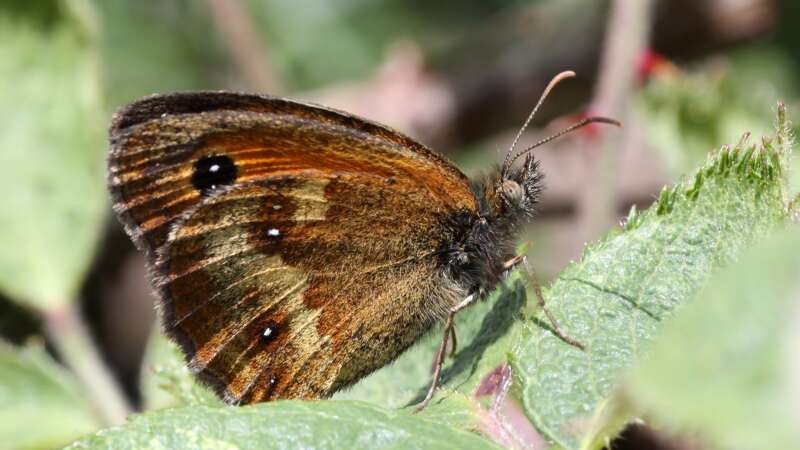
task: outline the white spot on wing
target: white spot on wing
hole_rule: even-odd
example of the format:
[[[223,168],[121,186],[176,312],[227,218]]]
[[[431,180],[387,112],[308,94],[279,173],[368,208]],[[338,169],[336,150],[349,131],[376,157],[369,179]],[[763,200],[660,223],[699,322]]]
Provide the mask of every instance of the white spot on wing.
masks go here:
[[[267,231],[268,236],[276,237],[280,235],[280,231],[278,229],[274,228],[270,229]]]

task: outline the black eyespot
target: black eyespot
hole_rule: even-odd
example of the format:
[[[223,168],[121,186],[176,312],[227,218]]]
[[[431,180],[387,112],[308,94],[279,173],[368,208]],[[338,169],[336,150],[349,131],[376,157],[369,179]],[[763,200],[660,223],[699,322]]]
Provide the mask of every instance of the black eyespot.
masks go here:
[[[261,336],[262,342],[268,343],[275,339],[279,331],[277,323],[275,321],[269,320],[266,324],[262,332]]]
[[[269,373],[262,376],[262,382],[266,382],[265,394],[268,396],[272,393],[275,387],[278,380],[276,376],[273,372],[269,372]]]
[[[386,180],[389,185],[394,185],[396,183],[396,179],[392,176],[391,176],[386,179],[388,180]]]
[[[194,170],[191,180],[194,187],[200,191],[202,195],[209,195],[212,191],[218,187],[231,184],[236,180],[238,171],[236,166],[230,157],[223,155],[213,155],[209,156],[205,156],[196,161],[194,165]]]

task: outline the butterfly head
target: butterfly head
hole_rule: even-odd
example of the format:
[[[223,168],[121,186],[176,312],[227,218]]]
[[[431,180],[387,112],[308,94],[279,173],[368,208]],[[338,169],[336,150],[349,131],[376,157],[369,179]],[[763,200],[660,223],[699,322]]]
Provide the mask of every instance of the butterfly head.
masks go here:
[[[534,214],[543,186],[543,175],[539,168],[539,163],[532,154],[528,154],[521,166],[514,168],[505,168],[500,170],[498,176],[491,186],[492,191],[489,195],[489,206],[493,215],[499,217],[525,218],[530,219]]]
[[[519,151],[515,151],[517,145],[521,138],[523,133],[531,122],[549,93],[558,83],[565,79],[576,75],[571,71],[564,71],[555,76],[549,83],[535,106],[514,139],[499,171],[499,175],[492,184],[493,188],[487,194],[491,211],[496,217],[506,217],[512,219],[511,222],[517,222],[519,217],[532,218],[542,187],[542,175],[532,152],[537,148],[564,135],[591,123],[604,123],[622,126],[618,121],[603,117],[588,117],[566,128]],[[524,156],[524,163],[519,167],[514,167],[515,162]]]

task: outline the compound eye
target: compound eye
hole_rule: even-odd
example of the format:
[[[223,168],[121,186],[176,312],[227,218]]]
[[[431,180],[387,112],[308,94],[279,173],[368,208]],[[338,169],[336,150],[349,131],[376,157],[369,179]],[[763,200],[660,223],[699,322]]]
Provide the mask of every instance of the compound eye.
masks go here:
[[[503,180],[502,187],[503,194],[507,201],[514,203],[520,203],[524,194],[521,186],[516,182],[507,178],[506,180]]]

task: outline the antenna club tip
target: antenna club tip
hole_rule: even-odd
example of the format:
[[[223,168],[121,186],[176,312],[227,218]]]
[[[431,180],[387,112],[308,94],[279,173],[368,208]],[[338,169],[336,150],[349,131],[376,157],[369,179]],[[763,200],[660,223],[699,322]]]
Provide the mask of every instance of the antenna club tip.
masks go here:
[[[544,96],[546,96],[549,91],[556,85],[562,81],[566,79],[575,77],[576,73],[571,70],[567,70],[561,72],[554,76],[548,84],[547,89],[546,87]]]

